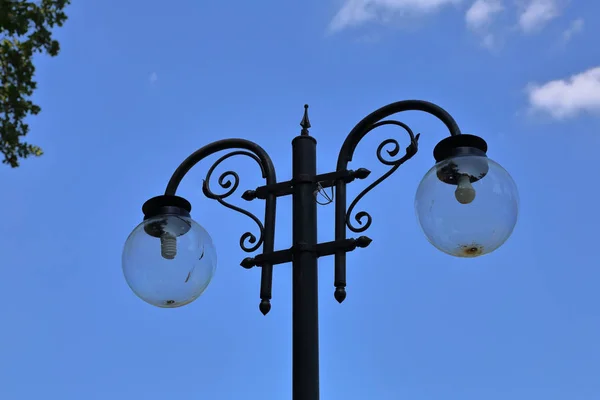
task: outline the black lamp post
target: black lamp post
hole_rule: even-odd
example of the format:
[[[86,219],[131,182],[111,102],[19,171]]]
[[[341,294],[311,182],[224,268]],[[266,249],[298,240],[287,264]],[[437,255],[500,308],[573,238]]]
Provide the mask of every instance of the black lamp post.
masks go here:
[[[143,300],[158,307],[178,307],[194,301],[206,288],[216,269],[216,252],[209,234],[190,217],[191,206],[188,201],[176,195],[176,190],[187,172],[200,161],[216,152],[233,150],[217,160],[208,171],[203,184],[203,194],[223,205],[250,217],[259,227],[259,236],[246,231],[240,239],[240,246],[246,252],[256,252],[262,245],[262,253],[241,261],[243,268],[261,267],[260,311],[265,315],[270,311],[273,265],[291,262],[293,267],[293,399],[298,400],[317,400],[319,396],[318,297],[317,265],[319,257],[335,255],[335,299],[341,303],[346,297],[346,252],[369,246],[371,239],[365,236],[347,239],[346,228],[356,233],[364,232],[371,224],[371,215],[361,210],[351,219],[356,204],[362,197],[417,153],[419,136],[402,122],[384,119],[395,113],[411,110],[424,111],[436,117],[446,125],[451,135],[437,144],[434,150],[435,164],[425,176],[418,188],[415,205],[420,224],[429,241],[440,250],[457,257],[474,257],[489,253],[502,245],[512,233],[518,215],[518,194],[513,180],[505,170],[486,156],[487,143],[478,136],[462,134],[455,120],[439,106],[425,101],[409,100],[389,104],[368,115],[353,128],[342,145],[335,172],[317,174],[316,141],[309,133],[310,124],[306,105],[301,125],[302,131],[292,142],[293,179],[278,183],[273,164],[268,154],[258,144],[242,139],[224,139],[204,146],[185,159],[171,177],[164,195],[152,198],[143,205],[144,220],[127,239],[122,258],[124,274],[131,289]],[[401,147],[395,139],[384,140],[377,149],[377,158],[391,169],[370,185],[347,207],[346,185],[357,179],[365,179],[371,172],[363,168],[349,170],[348,165],[360,140],[372,130],[383,125],[393,125],[403,128],[411,138],[403,156],[395,160],[385,159],[384,150],[391,159],[399,155]],[[211,174],[221,162],[237,154],[253,158],[259,165],[266,185],[242,193],[243,200],[265,199],[265,223],[249,212],[225,201],[239,187],[239,177],[235,171],[223,172],[217,182],[227,192],[217,195],[210,187]],[[317,243],[317,194],[329,189],[335,198],[335,241]],[[274,250],[277,197],[292,195],[293,243],[289,249]]]

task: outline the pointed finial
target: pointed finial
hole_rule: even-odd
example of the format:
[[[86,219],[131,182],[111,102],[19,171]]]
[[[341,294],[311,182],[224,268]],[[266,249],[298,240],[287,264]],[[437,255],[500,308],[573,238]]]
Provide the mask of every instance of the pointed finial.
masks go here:
[[[271,304],[269,299],[262,299],[260,303],[259,308],[262,314],[266,316],[269,312],[271,309]]]
[[[345,287],[341,286],[337,286],[335,291],[334,294],[335,299],[341,304],[346,298],[347,295]]]
[[[304,114],[301,122],[300,125],[302,128],[301,135],[309,135],[309,131],[308,130],[311,126],[308,115],[308,111],[309,105],[305,103],[304,108]]]

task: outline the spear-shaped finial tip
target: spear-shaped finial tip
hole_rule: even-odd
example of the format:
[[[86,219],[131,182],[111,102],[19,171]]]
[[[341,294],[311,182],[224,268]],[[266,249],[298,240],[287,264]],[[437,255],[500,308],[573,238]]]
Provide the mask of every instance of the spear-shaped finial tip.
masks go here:
[[[302,128],[301,135],[309,135],[309,131],[308,130],[311,126],[308,115],[308,111],[309,105],[305,103],[304,108],[304,114],[302,119],[300,125]]]

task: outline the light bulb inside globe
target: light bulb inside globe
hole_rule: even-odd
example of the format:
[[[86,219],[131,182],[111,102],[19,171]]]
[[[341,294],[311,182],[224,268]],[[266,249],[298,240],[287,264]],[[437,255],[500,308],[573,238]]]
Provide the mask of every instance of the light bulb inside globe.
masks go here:
[[[458,202],[462,204],[470,204],[474,200],[476,196],[476,192],[471,183],[471,179],[470,175],[466,174],[459,175],[457,187],[455,191],[455,197]]]
[[[177,237],[167,232],[164,232],[160,237],[161,256],[165,259],[171,260],[174,259],[177,254]]]
[[[163,217],[147,222],[144,229],[151,236],[159,239],[161,256],[167,260],[173,260],[177,255],[177,237],[184,235],[188,232],[191,226],[188,220],[180,216],[172,216],[168,217]]]

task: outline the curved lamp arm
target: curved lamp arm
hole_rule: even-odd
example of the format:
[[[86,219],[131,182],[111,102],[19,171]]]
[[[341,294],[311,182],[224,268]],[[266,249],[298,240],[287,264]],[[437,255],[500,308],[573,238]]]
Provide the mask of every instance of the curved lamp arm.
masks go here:
[[[225,193],[217,194],[212,191],[210,184],[212,173],[219,164],[229,158],[238,155],[243,155],[254,159],[260,167],[262,175],[268,186],[277,183],[275,170],[272,160],[265,150],[256,143],[243,139],[236,138],[220,140],[209,144],[197,150],[184,160],[175,171],[169,181],[165,191],[165,195],[175,195],[179,184],[190,169],[205,158],[215,153],[226,150],[233,150],[215,161],[208,171],[202,187],[205,196],[218,202],[228,208],[241,213],[251,218],[257,225],[259,229],[259,238],[249,232],[244,233],[240,239],[240,247],[247,252],[255,252],[262,244],[264,253],[272,253],[274,248],[276,209],[276,195],[272,193],[265,195],[265,206],[264,227],[259,218],[241,208],[228,203],[225,199],[233,194],[239,186],[239,175],[233,171],[227,171],[221,174],[217,180],[219,185],[223,189],[227,189]],[[269,311],[272,288],[272,278],[273,264],[263,262],[261,276],[261,311],[265,314]]]
[[[422,111],[430,114],[436,117],[445,124],[449,131],[451,136],[461,135],[461,132],[454,118],[445,110],[439,106],[430,102],[419,100],[405,100],[392,103],[382,107],[362,119],[351,131],[346,138],[342,146],[338,157],[337,166],[338,171],[346,168],[348,164],[352,159],[355,150],[358,144],[365,135],[371,130],[372,125],[394,114],[405,111]]]
[[[455,120],[447,111],[433,103],[419,100],[404,100],[384,106],[365,117],[353,128],[346,138],[341,148],[337,162],[337,171],[346,171],[349,163],[352,159],[358,143],[372,130],[382,125],[395,125],[401,127],[409,134],[411,142],[406,149],[406,154],[398,160],[385,160],[382,153],[386,146],[392,145],[391,149],[385,150],[391,158],[399,154],[400,144],[394,139],[387,139],[380,144],[377,150],[377,156],[380,162],[393,168],[375,181],[360,193],[347,209],[346,181],[341,180],[336,181],[335,212],[335,240],[346,240],[346,227],[355,232],[362,232],[369,228],[372,220],[370,215],[363,211],[357,213],[355,219],[359,226],[354,226],[350,220],[351,214],[358,201],[372,189],[388,177],[417,152],[419,134],[415,136],[410,128],[402,122],[390,120],[391,121],[381,121],[394,114],[405,111],[423,111],[436,117],[444,123],[452,136],[460,136],[461,132]],[[346,252],[336,252],[335,257],[335,297],[340,303],[346,298]]]

